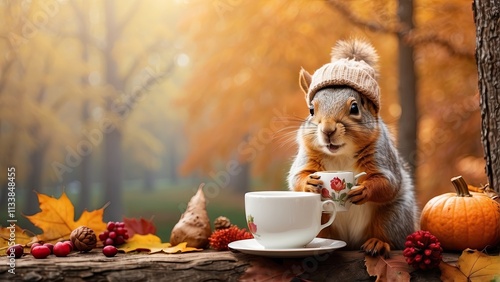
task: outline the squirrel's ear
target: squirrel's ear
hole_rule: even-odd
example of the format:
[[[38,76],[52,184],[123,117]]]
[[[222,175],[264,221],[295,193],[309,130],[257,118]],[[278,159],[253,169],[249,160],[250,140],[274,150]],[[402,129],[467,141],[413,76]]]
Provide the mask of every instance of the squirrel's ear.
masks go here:
[[[299,75],[299,84],[302,90],[307,97],[308,90],[311,83],[311,76],[305,69],[301,68]]]

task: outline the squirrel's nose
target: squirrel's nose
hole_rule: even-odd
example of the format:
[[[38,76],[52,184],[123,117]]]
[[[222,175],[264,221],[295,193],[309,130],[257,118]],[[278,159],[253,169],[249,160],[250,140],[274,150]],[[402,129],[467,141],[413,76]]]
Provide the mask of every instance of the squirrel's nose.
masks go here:
[[[330,137],[335,133],[336,129],[336,127],[334,127],[333,130],[328,128],[325,128],[321,130],[322,132],[325,136]]]

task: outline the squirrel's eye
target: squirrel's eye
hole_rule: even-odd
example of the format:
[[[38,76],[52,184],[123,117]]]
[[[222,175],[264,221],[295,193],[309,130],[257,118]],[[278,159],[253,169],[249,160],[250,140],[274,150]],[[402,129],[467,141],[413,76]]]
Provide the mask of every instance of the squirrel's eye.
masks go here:
[[[309,109],[311,117],[312,116],[314,116],[314,107],[310,107]]]
[[[357,103],[352,103],[350,109],[350,114],[353,115],[358,115],[359,113],[359,109]]]

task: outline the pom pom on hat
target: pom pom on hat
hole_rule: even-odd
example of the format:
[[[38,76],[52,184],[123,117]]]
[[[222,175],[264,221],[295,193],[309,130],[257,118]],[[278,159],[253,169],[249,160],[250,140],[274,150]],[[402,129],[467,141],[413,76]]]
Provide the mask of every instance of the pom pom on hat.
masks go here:
[[[365,96],[375,105],[377,113],[380,107],[380,90],[377,80],[377,68],[378,56],[372,45],[364,41],[356,40],[339,41],[332,50],[331,57],[332,61],[316,70],[312,76],[307,95],[307,100],[310,106],[315,95],[321,89],[331,86],[347,86],[351,87]]]

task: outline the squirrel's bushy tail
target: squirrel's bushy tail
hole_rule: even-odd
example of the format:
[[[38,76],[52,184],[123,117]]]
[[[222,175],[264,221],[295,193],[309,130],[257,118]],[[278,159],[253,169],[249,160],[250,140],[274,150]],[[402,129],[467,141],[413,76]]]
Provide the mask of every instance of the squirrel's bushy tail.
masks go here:
[[[377,71],[378,69],[378,61],[379,57],[376,51],[373,46],[369,43],[363,40],[359,39],[352,39],[343,41],[345,40],[338,41],[336,45],[332,49],[331,54],[331,58],[332,62],[341,59],[353,59],[357,61],[363,61],[369,65]]]

